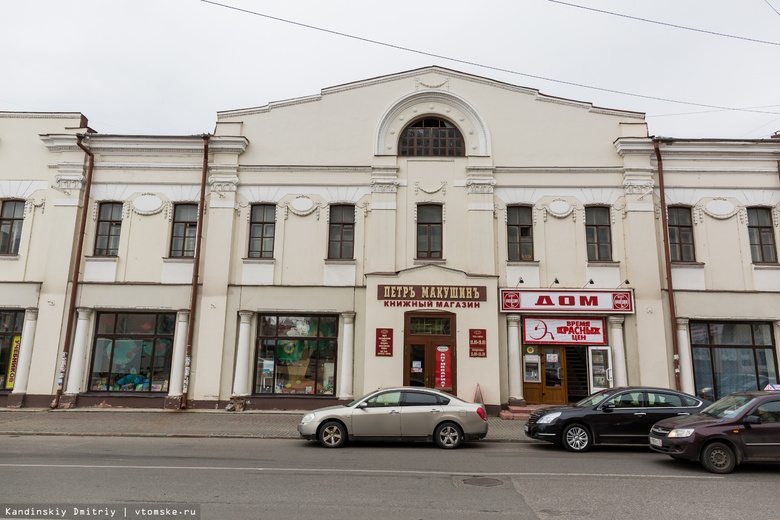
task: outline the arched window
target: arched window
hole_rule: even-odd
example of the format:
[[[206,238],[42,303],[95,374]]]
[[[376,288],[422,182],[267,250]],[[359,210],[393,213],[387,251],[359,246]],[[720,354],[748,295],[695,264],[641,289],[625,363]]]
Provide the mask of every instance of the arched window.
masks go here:
[[[399,156],[464,156],[464,143],[460,131],[453,125],[445,120],[434,118],[424,118],[416,121],[407,126],[401,133],[399,147]]]

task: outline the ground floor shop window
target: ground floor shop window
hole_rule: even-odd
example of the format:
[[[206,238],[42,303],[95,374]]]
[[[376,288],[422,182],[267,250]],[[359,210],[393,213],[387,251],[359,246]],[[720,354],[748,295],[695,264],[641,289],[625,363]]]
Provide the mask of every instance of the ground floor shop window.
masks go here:
[[[696,390],[699,396],[713,401],[735,392],[761,390],[768,384],[777,384],[777,363],[771,323],[709,322],[691,322],[690,329]]]
[[[149,392],[167,392],[170,375],[176,313],[99,313],[97,317],[97,326],[93,351],[92,369],[89,390],[94,391]]]
[[[13,390],[16,374],[24,315],[24,311],[0,311],[0,390]]]
[[[260,315],[254,390],[255,394],[281,394],[334,395],[338,326],[338,316],[330,316]]]

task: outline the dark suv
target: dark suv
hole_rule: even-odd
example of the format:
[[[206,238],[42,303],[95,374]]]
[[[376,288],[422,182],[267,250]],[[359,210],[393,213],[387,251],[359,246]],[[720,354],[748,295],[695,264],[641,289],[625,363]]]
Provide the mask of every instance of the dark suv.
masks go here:
[[[707,470],[717,473],[730,473],[737,464],[744,462],[780,462],[780,391],[755,391],[735,393],[720,399],[695,415],[662,420],[654,425],[649,436],[650,445],[653,450],[667,454],[677,460],[700,461]]]

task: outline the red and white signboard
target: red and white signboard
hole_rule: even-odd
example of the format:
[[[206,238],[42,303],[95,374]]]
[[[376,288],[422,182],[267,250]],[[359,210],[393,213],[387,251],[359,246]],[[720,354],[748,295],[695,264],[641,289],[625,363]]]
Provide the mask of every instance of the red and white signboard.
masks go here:
[[[546,290],[500,289],[501,312],[565,313],[634,314],[633,290]]]
[[[435,352],[436,359],[435,364],[436,368],[435,381],[435,388],[451,388],[451,346],[437,346]]]
[[[604,320],[600,318],[591,319],[537,318],[527,317],[523,319],[524,344],[553,344],[576,345],[606,345],[606,340],[604,325]]]

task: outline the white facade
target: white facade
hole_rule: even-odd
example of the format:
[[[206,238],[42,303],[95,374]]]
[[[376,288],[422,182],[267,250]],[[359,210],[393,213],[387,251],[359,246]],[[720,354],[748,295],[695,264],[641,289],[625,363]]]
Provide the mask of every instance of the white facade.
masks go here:
[[[721,392],[736,382],[724,363],[751,358],[754,383],[777,382],[777,337],[780,330],[780,267],[776,255],[780,214],[780,140],[658,140],[667,206],[691,215],[690,227],[670,223],[674,232],[692,230],[693,259],[671,262],[674,316],[668,295],[658,157],[641,114],[600,108],[441,68],[431,67],[322,90],[320,95],[218,114],[216,130],[211,136],[126,136],[94,134],[80,114],[0,113],[0,197],[4,208],[23,207],[23,218],[5,217],[1,222],[20,229],[18,244],[0,252],[0,315],[7,321],[1,359],[8,406],[76,405],[221,407],[238,400],[246,407],[305,408],[353,398],[381,386],[416,383],[441,386],[470,401],[479,391],[491,411],[515,402],[567,402],[598,387],[587,346],[609,347],[611,384],[678,386],[691,393]],[[502,310],[501,293],[535,291],[546,297],[630,294],[631,311],[550,309]],[[398,153],[404,128],[423,119],[443,121],[462,135],[462,155],[405,156]],[[522,329],[529,318],[596,323],[604,337],[533,343]],[[589,259],[592,208],[602,208],[606,257]],[[522,228],[533,247],[530,257],[509,259],[515,230]],[[204,195],[201,250],[194,248],[195,225],[177,212],[195,210]],[[441,248],[418,249],[422,232],[441,233]],[[767,255],[773,246],[776,256],[755,258],[750,235],[758,232]],[[525,208],[530,222],[513,228],[516,207]],[[534,359],[544,363],[538,384],[527,370]],[[82,210],[85,216],[83,254],[76,258]],[[94,155],[88,201],[83,202],[91,163],[81,145]],[[77,290],[71,302],[74,261],[78,264]],[[706,381],[705,353],[716,381]],[[755,216],[769,216],[769,225],[752,225]],[[197,291],[193,300],[193,270],[198,264]]]

